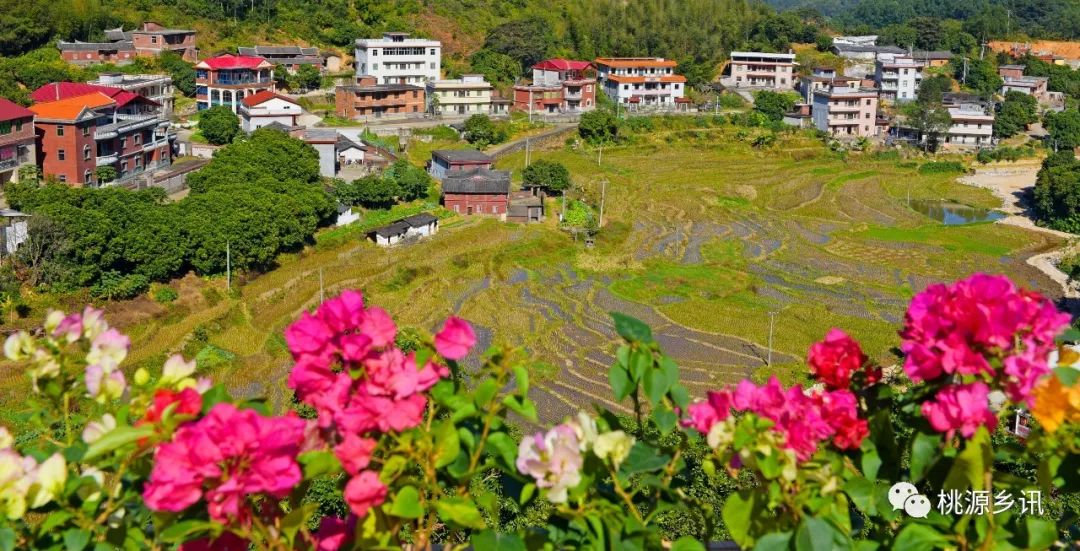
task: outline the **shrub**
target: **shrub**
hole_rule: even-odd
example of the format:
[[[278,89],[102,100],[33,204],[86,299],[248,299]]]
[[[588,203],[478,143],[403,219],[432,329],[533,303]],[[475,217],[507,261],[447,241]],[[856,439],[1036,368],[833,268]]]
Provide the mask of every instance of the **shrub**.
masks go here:
[[[173,289],[171,287],[162,285],[153,290],[152,295],[153,300],[162,304],[167,304],[176,301],[179,297],[178,293]]]
[[[118,272],[113,271],[104,273],[90,291],[93,297],[106,300],[125,300],[135,298],[149,289],[150,283],[148,278],[140,274],[123,275]]]
[[[239,118],[228,106],[218,105],[200,112],[199,121],[199,130],[202,135],[211,145],[222,145],[230,143],[240,132]]]
[[[957,173],[961,173],[966,172],[966,168],[963,163],[955,161],[931,161],[921,165],[919,168],[919,173],[924,174]]]

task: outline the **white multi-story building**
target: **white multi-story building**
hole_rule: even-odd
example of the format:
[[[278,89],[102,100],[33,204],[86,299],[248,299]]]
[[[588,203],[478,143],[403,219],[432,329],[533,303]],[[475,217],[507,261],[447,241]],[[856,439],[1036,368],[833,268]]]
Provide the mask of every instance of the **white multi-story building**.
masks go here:
[[[948,110],[952,123],[945,137],[945,144],[960,147],[988,147],[993,145],[993,124],[995,119],[994,115],[981,108],[970,105],[965,105],[957,107],[949,107]]]
[[[665,108],[675,108],[676,104],[684,102],[686,78],[673,72],[677,65],[675,61],[662,58],[597,58],[594,63],[597,69],[598,79],[605,93],[613,100],[628,107],[645,106]]]
[[[97,85],[115,87],[144,96],[161,105],[161,113],[167,117],[172,115],[174,103],[174,87],[171,76],[163,74],[149,74],[131,75],[115,72],[108,72],[99,74],[98,80],[88,82]]]
[[[890,59],[880,59],[875,64],[875,82],[880,92],[881,99],[886,101],[897,102],[915,101],[922,78],[922,71],[924,63],[906,55],[898,55]]]
[[[438,114],[464,115],[487,114],[492,113],[492,85],[485,80],[483,75],[475,74],[465,74],[461,79],[439,80],[433,80],[426,83],[426,93],[429,109],[433,106]]]
[[[796,83],[796,76],[794,72],[795,62],[795,55],[787,53],[743,52],[737,51],[731,53],[730,65],[731,83],[734,87],[746,87],[782,90],[790,90],[794,88]]]
[[[357,76],[368,75],[376,77],[379,84],[403,84],[424,85],[427,81],[438,80],[441,74],[441,42],[432,40],[412,38],[406,33],[388,32],[379,39],[357,39],[355,45],[355,68]]]

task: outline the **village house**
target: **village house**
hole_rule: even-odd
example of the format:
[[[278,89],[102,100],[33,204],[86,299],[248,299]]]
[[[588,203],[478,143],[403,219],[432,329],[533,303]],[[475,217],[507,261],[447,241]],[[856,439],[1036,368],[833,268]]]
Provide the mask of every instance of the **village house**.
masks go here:
[[[198,51],[195,45],[195,38],[196,32],[193,30],[168,28],[154,22],[144,22],[141,27],[130,31],[125,31],[121,28],[105,30],[104,33],[107,39],[116,42],[131,42],[138,56],[156,57],[165,51],[173,51],[180,55],[185,61],[192,62],[197,61]]]
[[[513,108],[517,110],[544,113],[589,111],[595,108],[596,80],[595,67],[589,62],[555,58],[542,61],[532,67],[532,84],[514,86]]]
[[[901,103],[915,100],[922,78],[922,71],[924,64],[910,56],[898,55],[889,60],[878,60],[875,64],[875,75],[874,82],[880,92],[880,100],[896,103]]]
[[[422,116],[426,109],[425,96],[425,88],[410,84],[378,84],[376,77],[369,75],[358,76],[356,85],[335,87],[335,104],[337,116],[348,119],[357,119],[382,118],[388,116]]]
[[[1048,77],[1021,76],[1021,77],[1004,76],[1002,88],[1000,90],[1000,94],[1004,95],[1011,91],[1019,92],[1034,97],[1039,101],[1046,102],[1049,98],[1048,89]]]
[[[917,61],[923,63],[925,67],[935,68],[944,66],[950,62],[954,54],[949,51],[920,51],[916,50],[911,53],[911,57]]]
[[[256,57],[262,57],[275,66],[282,65],[291,73],[298,71],[301,66],[309,65],[323,72],[323,60],[317,47],[305,47],[290,45],[257,45],[250,47],[238,47],[237,52],[239,56]]]
[[[274,92],[273,65],[261,57],[241,56],[226,54],[204,60],[196,65],[196,98],[198,109],[202,110],[219,105],[227,106],[237,114],[244,98],[265,91]]]
[[[377,169],[385,168],[397,160],[397,156],[387,149],[361,139],[353,140],[339,134],[335,148],[337,159],[337,167],[338,171],[347,166],[359,166]]]
[[[529,223],[542,221],[544,217],[544,194],[536,194],[531,190],[524,190],[511,193],[506,217],[506,221],[520,223]]]
[[[388,32],[380,39],[357,39],[355,43],[355,70],[357,75],[372,75],[380,84],[405,84],[422,85],[429,81],[439,79],[441,75],[441,43],[434,40],[411,38],[408,33]]]
[[[862,78],[858,77],[851,77],[839,75],[835,69],[828,67],[817,67],[812,70],[812,75],[800,77],[798,87],[799,91],[807,104],[811,104],[814,92],[827,90],[833,87],[849,87],[853,88],[860,87],[862,83]]]
[[[730,74],[729,85],[738,88],[752,88],[776,90],[793,90],[796,84],[795,65],[795,55],[791,53],[775,53],[734,51],[730,56]]]
[[[445,208],[464,215],[485,214],[506,217],[509,199],[510,173],[506,171],[483,169],[454,171],[446,175],[442,181],[442,202]]]
[[[598,80],[607,96],[617,103],[632,109],[643,106],[667,109],[672,109],[688,101],[684,96],[686,80],[684,76],[675,74],[676,62],[662,58],[597,58],[594,63],[597,69]]]
[[[388,246],[407,241],[415,241],[434,234],[438,232],[438,218],[428,213],[420,213],[402,219],[369,232],[369,238],[380,246]]]
[[[459,149],[455,150],[433,150],[427,169],[430,174],[437,179],[442,179],[452,172],[480,169],[490,169],[494,161],[492,157],[476,149]]]
[[[164,74],[148,74],[130,75],[117,72],[107,72],[100,74],[96,81],[90,81],[86,84],[115,88],[140,95],[158,103],[161,107],[161,114],[167,117],[172,116],[174,109],[174,95],[175,89],[171,76]]]
[[[993,132],[994,115],[985,109],[972,105],[964,105],[947,108],[952,122],[943,142],[948,146],[963,148],[977,148],[990,147],[994,145]]]
[[[145,172],[168,166],[171,162],[171,147],[168,121],[155,112],[157,105],[144,97],[125,92],[112,97],[98,91],[87,94],[33,105],[29,109],[35,113],[35,128],[38,138],[38,164],[45,176],[51,176],[73,185],[99,185],[123,182]],[[116,177],[112,182],[98,182],[97,169],[108,165],[115,169]],[[134,98],[125,98],[122,94],[132,94]]]
[[[812,116],[816,128],[837,137],[873,137],[877,131],[878,94],[876,90],[863,88],[834,87],[813,93]]]
[[[483,75],[477,74],[464,74],[461,79],[431,80],[426,83],[427,100],[430,110],[437,114],[445,114],[469,116],[476,114],[492,114],[492,85],[486,81]]]
[[[288,97],[265,90],[243,98],[239,111],[242,130],[249,133],[259,128],[275,122],[288,126],[297,126],[298,119],[302,114],[302,108],[296,101]]]
[[[18,171],[22,166],[35,163],[36,149],[36,138],[34,122],[34,112],[3,98],[0,98],[0,185],[13,181],[18,181]]]
[[[889,46],[839,44],[834,41],[831,52],[845,59],[856,61],[873,62],[879,60],[888,60],[898,55],[906,54],[907,52],[899,47]]]
[[[60,40],[57,44],[63,60],[74,65],[88,65],[108,63],[119,66],[130,64],[137,56],[134,46],[131,41],[107,42],[85,42],[77,41],[69,42]]]
[[[336,176],[338,170],[337,159],[337,146],[339,135],[337,131],[332,129],[308,129],[303,131],[301,138],[304,142],[312,146],[317,152],[319,156],[319,163],[320,175],[328,177],[332,177]]]

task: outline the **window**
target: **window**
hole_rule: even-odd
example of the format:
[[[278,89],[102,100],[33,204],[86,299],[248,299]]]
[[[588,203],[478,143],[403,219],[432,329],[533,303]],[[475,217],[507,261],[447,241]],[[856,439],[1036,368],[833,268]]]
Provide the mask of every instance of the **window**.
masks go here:
[[[86,170],[84,173],[84,182],[88,184],[92,184],[93,182],[93,178],[92,174],[90,170]]]
[[[374,71],[378,71],[379,67],[377,63],[373,63],[375,64],[372,64],[372,70]]]
[[[127,139],[126,137],[122,137],[121,139],[120,137],[120,149],[121,151],[126,148],[126,143]]]
[[[64,136],[64,125],[57,125],[56,128],[56,135],[59,136]]]
[[[141,145],[142,139],[142,138],[141,134],[135,134],[134,137],[134,143],[137,145]]]
[[[430,69],[434,70],[436,68],[436,64],[433,62],[431,63],[430,64]]]
[[[869,131],[870,129],[870,127],[868,126],[864,126],[864,131]]]
[[[58,160],[62,161],[66,160],[66,153],[64,149],[61,149],[57,150],[57,156]]]
[[[142,165],[142,161],[141,157],[136,156],[134,160],[135,168],[140,168]]]
[[[84,145],[83,152],[83,159],[85,160],[89,160],[90,158],[90,149],[89,145]]]
[[[58,178],[60,182],[65,183],[63,182],[67,182],[67,176],[62,174],[58,176]]]
[[[371,55],[374,56],[378,56],[379,52],[379,50],[377,49],[372,49],[371,51]]]
[[[154,35],[153,35],[150,37],[152,45],[153,44],[157,44],[158,42],[158,36]]]
[[[429,55],[433,55],[432,56],[436,55],[436,50],[433,48],[431,48],[429,52]]]
[[[81,131],[83,136],[89,136],[90,132],[90,128],[89,125],[85,125],[81,127]]]
[[[866,119],[870,119],[871,117],[870,113],[866,113],[865,116]]]
[[[128,162],[129,161],[125,160],[121,162],[121,174],[125,174],[127,172],[128,166]]]

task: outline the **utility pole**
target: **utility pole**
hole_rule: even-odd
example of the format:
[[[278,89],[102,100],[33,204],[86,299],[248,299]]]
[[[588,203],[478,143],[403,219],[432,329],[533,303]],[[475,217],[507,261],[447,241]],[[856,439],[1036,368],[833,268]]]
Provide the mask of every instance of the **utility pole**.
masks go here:
[[[325,302],[324,286],[323,267],[320,267],[319,272],[320,296],[320,303]]]
[[[530,125],[533,121],[533,91],[530,86],[529,93],[529,119]]]
[[[964,63],[962,77],[962,81],[966,86],[966,80],[968,69],[968,59],[965,55],[964,59]]]
[[[528,167],[530,163],[530,139],[527,135],[526,141],[525,160],[525,167]]]
[[[602,154],[602,143],[599,147],[598,152],[598,162],[597,160],[598,168],[601,164]]]
[[[231,293],[231,242],[227,241],[226,253],[227,273],[227,290]]]
[[[771,368],[771,362],[773,347],[774,319],[777,312],[773,311],[768,312],[769,320],[769,332],[768,347],[767,366]]]
[[[599,220],[598,227],[602,227],[603,223],[604,203],[605,205],[607,179],[605,178],[602,182],[602,192],[599,213]]]

